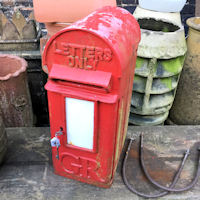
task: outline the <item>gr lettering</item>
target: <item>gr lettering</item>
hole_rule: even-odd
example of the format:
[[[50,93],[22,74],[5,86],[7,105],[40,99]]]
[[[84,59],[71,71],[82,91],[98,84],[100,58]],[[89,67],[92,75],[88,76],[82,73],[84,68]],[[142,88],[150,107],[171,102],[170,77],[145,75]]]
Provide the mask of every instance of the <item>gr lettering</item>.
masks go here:
[[[98,178],[97,173],[99,167],[98,166],[95,160],[90,159],[88,158],[76,156],[69,153],[63,153],[61,156],[61,162],[64,169],[68,174],[75,174],[85,178]]]

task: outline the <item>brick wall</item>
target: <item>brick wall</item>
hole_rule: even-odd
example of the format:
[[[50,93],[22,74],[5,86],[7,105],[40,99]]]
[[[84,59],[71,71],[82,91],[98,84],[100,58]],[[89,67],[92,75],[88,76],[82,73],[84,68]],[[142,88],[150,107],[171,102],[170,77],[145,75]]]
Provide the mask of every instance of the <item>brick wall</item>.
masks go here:
[[[131,13],[133,13],[138,3],[138,0],[117,0],[117,5],[127,10]]]
[[[200,0],[196,0],[196,10],[195,15],[200,17]]]
[[[191,17],[194,17],[195,15],[195,8],[196,0],[188,0],[185,6],[181,12],[182,21],[185,27],[186,33],[187,35],[188,30],[188,26],[186,24],[186,20]]]

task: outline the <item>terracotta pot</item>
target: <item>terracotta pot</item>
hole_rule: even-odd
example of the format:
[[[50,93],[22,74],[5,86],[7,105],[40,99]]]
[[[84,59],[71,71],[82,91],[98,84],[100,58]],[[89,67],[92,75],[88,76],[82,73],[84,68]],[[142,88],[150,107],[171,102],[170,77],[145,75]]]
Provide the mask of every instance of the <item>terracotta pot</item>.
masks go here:
[[[33,0],[35,19],[40,22],[70,22],[68,23],[74,22],[86,16],[95,10],[102,7],[107,6],[116,6],[116,0],[58,0],[60,1],[52,0]]]
[[[1,117],[0,118],[0,164],[1,164],[5,155],[7,148],[7,138],[5,129],[4,124]]]
[[[16,56],[10,55],[6,55],[0,54],[0,105],[1,115],[3,120],[6,127],[31,126],[33,126],[33,119],[32,106],[28,86],[26,72],[27,64],[25,60]]]
[[[71,23],[45,23],[45,26],[48,32],[48,36],[52,37],[50,36],[52,36],[59,31],[71,25]]]
[[[175,124],[186,125],[200,125],[200,47],[200,17],[195,17],[187,19],[187,25],[189,26],[189,30],[187,42],[188,50],[185,62],[180,80],[176,96],[175,101],[172,108],[170,112],[170,118]]]

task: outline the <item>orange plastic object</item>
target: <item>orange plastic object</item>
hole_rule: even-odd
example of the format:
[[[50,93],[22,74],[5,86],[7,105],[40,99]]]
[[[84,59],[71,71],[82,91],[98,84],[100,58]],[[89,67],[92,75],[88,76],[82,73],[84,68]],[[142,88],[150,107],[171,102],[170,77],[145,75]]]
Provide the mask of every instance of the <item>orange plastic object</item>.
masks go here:
[[[74,22],[86,16],[97,9],[108,5],[112,6],[116,6],[116,0],[58,0],[60,1],[52,0],[33,0],[34,7],[35,19],[40,22],[70,22],[68,23]]]

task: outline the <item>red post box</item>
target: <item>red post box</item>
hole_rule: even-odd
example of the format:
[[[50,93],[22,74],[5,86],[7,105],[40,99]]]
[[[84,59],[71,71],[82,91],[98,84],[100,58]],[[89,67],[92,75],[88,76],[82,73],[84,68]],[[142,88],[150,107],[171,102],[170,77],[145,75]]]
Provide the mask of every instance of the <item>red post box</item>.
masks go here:
[[[140,40],[140,29],[138,23],[130,13],[124,9],[113,7],[105,7],[98,10],[71,26],[60,31],[51,38],[47,44],[43,56],[43,65],[47,65],[49,76],[48,82],[45,87],[48,92],[49,111],[51,131],[51,138],[53,163],[56,174],[74,179],[101,187],[108,187],[111,185],[125,138],[127,129],[130,103],[131,98],[137,47]]]

